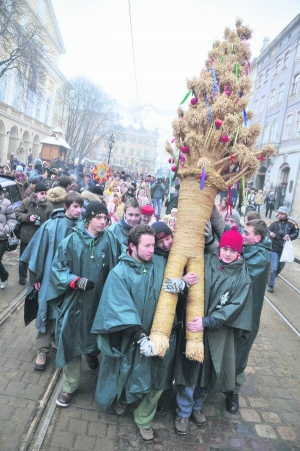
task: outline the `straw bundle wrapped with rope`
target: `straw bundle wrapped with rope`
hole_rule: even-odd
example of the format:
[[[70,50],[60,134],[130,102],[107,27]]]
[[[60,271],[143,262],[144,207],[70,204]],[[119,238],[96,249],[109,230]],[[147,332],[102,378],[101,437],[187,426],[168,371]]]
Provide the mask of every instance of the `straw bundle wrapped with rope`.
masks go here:
[[[225,29],[225,42],[216,42],[206,62],[207,69],[202,71],[199,78],[195,77],[188,82],[188,87],[193,96],[188,111],[184,112],[182,108],[178,108],[178,117],[173,124],[177,156],[170,143],[166,143],[166,150],[172,157],[173,170],[177,169],[177,176],[181,179],[175,235],[165,272],[165,278],[182,278],[184,270],[197,273],[200,277],[199,283],[189,288],[187,308],[187,323],[197,316],[204,316],[204,231],[206,222],[209,221],[218,190],[224,190],[243,177],[249,177],[257,171],[261,159],[270,157],[274,152],[273,146],[267,145],[261,150],[254,150],[253,146],[260,132],[256,123],[248,128],[244,127],[250,114],[245,111],[251,86],[249,78],[249,69],[250,51],[246,40],[252,36],[250,31],[238,18],[235,31]],[[151,339],[159,356],[163,357],[169,346],[169,339],[174,319],[178,295],[161,290],[151,332]],[[202,362],[204,357],[203,332],[192,333],[187,329],[186,357]]]

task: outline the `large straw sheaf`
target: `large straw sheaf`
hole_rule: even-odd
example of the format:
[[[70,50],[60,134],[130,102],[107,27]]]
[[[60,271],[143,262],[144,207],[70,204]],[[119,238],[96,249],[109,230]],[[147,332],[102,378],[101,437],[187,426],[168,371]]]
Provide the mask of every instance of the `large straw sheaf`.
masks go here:
[[[223,191],[243,177],[249,177],[257,171],[261,159],[270,157],[274,152],[274,147],[269,144],[259,151],[253,148],[260,131],[257,123],[247,128],[244,123],[253,115],[245,110],[251,86],[249,75],[250,50],[246,41],[251,37],[251,32],[238,18],[235,30],[225,29],[225,41],[215,43],[205,64],[207,69],[202,70],[199,77],[194,77],[186,84],[197,100],[190,104],[187,112],[180,107],[178,111],[178,118],[173,121],[173,130],[175,138],[175,148],[167,141],[166,150],[173,158],[173,164],[178,165],[177,176],[181,179],[175,235],[165,272],[165,278],[182,278],[184,271],[197,273],[200,277],[199,283],[189,287],[187,307],[187,322],[192,320],[195,316],[204,316],[204,234],[205,224],[210,218],[216,195],[219,189]],[[169,339],[173,323],[178,296],[161,290],[150,336],[156,348],[157,355],[163,357],[169,346]],[[200,362],[204,359],[203,332],[192,333],[186,329],[186,357]],[[189,146],[182,159],[181,146]]]

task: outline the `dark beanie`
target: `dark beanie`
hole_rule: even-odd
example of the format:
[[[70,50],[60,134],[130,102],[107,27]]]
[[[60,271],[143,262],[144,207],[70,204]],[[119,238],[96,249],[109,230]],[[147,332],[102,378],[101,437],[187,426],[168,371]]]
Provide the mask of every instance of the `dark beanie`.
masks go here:
[[[108,215],[108,211],[106,207],[102,202],[98,201],[93,201],[89,203],[86,209],[86,212],[85,217],[87,221],[92,218],[98,214],[104,213],[104,214]]]
[[[231,229],[222,234],[219,244],[219,248],[224,247],[229,247],[234,250],[241,254],[242,250],[243,242],[243,238],[242,236],[239,232],[237,227],[233,226]]]
[[[103,188],[101,186],[97,185],[96,185],[90,189],[91,192],[98,195],[102,196],[103,194]]]
[[[158,221],[154,223],[150,226],[155,230],[155,242],[156,242],[163,238],[167,236],[172,235],[172,232],[169,226],[165,223],[161,221]]]
[[[34,168],[38,170],[42,170],[43,168],[41,163],[35,163]]]
[[[35,184],[35,187],[34,192],[36,193],[46,191],[46,193],[48,189],[46,185],[42,182],[39,182]]]
[[[176,184],[175,187],[175,188],[178,192],[180,189],[180,184]]]

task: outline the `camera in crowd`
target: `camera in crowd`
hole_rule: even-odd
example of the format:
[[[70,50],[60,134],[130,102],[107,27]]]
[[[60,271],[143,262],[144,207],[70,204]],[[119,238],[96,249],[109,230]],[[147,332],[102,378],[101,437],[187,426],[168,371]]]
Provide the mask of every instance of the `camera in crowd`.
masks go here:
[[[279,237],[284,237],[285,235],[284,231],[279,231],[278,233]]]
[[[38,215],[36,215],[35,218],[36,218],[34,222],[35,227],[36,226],[40,226],[41,224],[40,219],[41,221],[41,217]]]

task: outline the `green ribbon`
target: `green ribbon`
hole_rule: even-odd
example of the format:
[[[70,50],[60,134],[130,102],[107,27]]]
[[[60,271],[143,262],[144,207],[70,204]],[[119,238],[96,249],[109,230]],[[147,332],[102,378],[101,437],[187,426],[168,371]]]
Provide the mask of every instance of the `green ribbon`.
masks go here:
[[[175,172],[173,177],[172,180],[173,181],[175,181],[179,167],[180,161],[180,152],[179,150],[177,165],[176,172]]]
[[[225,55],[223,55],[220,59],[220,63],[222,63],[223,59],[227,56]]]
[[[235,65],[235,80],[237,84],[238,82],[239,67],[238,63],[237,62]]]
[[[188,91],[188,92],[185,96],[183,100],[181,101],[179,105],[182,105],[188,98],[192,92],[193,91]]]

